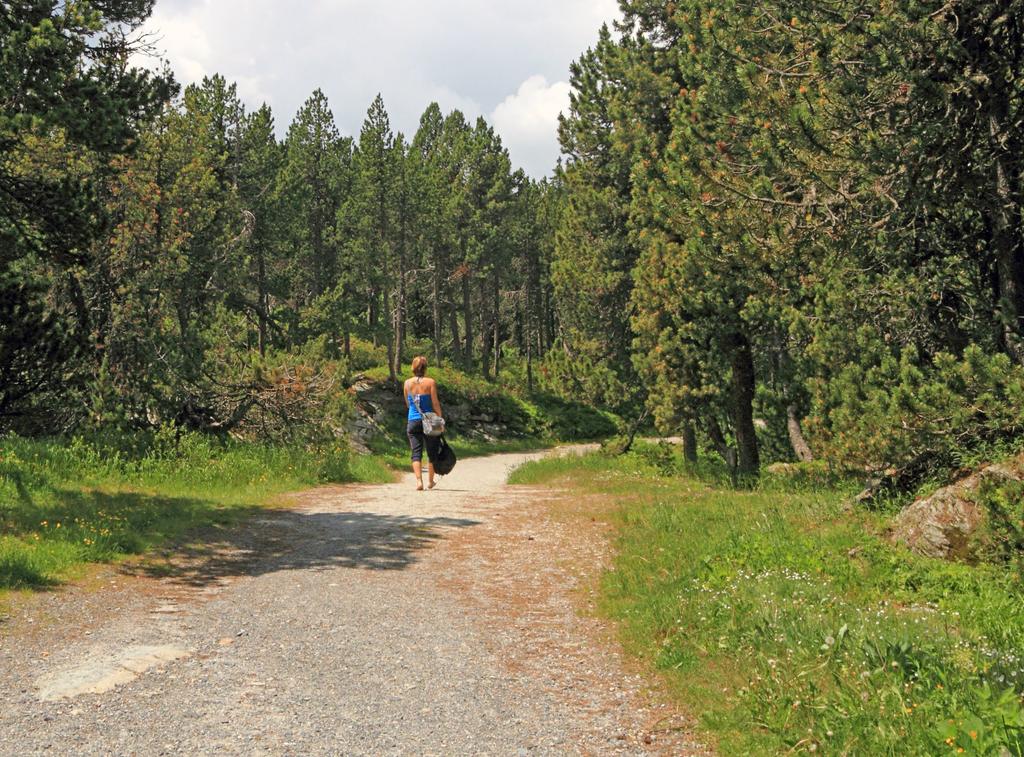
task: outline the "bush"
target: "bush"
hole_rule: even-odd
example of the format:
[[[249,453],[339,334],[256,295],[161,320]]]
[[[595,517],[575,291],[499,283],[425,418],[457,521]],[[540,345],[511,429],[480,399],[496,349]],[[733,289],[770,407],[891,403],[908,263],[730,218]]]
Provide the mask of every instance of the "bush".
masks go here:
[[[380,366],[387,366],[387,350],[383,345],[375,346],[370,342],[357,337],[351,337],[350,344],[349,365],[352,371],[363,371]]]
[[[924,365],[913,350],[906,350],[900,358],[888,357],[872,368],[849,364],[828,387],[818,387],[819,407],[811,426],[818,445],[827,455],[848,465],[875,470],[903,467],[923,458],[933,459],[944,465],[954,465],[982,445],[1024,435],[1024,367],[1012,363],[1004,354],[989,355],[973,345],[959,358],[943,352]]]
[[[252,406],[238,426],[241,432],[264,440],[285,440],[315,442],[328,442],[336,437],[354,411],[354,405],[344,386],[348,365],[342,360],[329,360],[308,352],[298,354],[283,352],[269,354],[257,367],[251,393]]]
[[[983,526],[974,536],[976,543],[973,553],[982,560],[1015,566],[1020,577],[1024,580],[1024,482],[998,482],[987,479],[982,481],[975,498],[978,505],[983,508],[987,516]]]
[[[661,441],[654,443],[639,440],[635,440],[629,454],[660,475],[665,476],[675,476],[681,474],[685,468],[680,448],[667,442]]]

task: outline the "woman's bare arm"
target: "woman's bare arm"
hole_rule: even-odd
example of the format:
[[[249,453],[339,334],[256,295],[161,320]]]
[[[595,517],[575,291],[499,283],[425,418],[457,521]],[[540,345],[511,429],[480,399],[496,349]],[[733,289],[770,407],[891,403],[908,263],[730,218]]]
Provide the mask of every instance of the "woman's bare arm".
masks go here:
[[[430,391],[432,403],[435,413],[439,416],[443,417],[443,413],[441,407],[438,397],[437,390],[437,382],[432,380]]]

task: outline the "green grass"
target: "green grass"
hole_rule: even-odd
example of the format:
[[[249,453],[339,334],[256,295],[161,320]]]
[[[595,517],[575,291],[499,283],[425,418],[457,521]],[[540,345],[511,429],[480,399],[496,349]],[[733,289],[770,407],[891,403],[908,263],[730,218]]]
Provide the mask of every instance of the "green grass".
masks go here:
[[[197,527],[235,521],[284,492],[327,482],[390,481],[392,475],[378,458],[354,455],[340,445],[309,449],[227,442],[197,435],[176,436],[167,430],[160,433],[103,440],[29,440],[16,437],[0,438],[0,590],[44,588],[61,582],[82,564],[111,561],[142,552]]]
[[[673,692],[724,754],[815,752],[831,754],[1021,754],[1024,750],[1024,600],[1018,572],[994,565],[969,566],[922,558],[891,546],[881,537],[887,516],[845,509],[849,490],[767,479],[755,490],[735,491],[723,485],[721,475],[685,475],[679,463],[669,475],[649,449],[617,459],[596,455],[581,459],[554,459],[527,464],[513,474],[513,482],[538,484],[557,480],[591,496],[609,496],[619,505],[618,555],[602,583],[602,612],[619,621],[625,646],[664,674]]]

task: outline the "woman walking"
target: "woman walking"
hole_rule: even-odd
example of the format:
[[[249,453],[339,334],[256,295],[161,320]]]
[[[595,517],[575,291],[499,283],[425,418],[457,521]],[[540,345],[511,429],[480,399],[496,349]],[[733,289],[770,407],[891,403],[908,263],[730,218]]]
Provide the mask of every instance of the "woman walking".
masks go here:
[[[422,473],[422,460],[424,447],[427,451],[429,475],[428,487],[432,489],[435,485],[435,465],[440,444],[439,438],[425,435],[423,431],[423,413],[432,412],[443,418],[441,406],[437,395],[437,384],[434,379],[426,377],[427,359],[421,355],[412,360],[412,377],[404,382],[404,394],[408,412],[407,419],[407,433],[411,449],[412,467],[418,490],[423,490]]]

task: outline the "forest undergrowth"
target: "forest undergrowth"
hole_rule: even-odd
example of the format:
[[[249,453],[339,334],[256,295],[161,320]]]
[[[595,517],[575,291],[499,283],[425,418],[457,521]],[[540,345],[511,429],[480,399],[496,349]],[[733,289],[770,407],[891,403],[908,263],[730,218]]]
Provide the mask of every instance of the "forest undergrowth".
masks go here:
[[[1024,750],[1024,712],[1019,694],[1024,686],[1024,586],[1020,573],[1004,565],[951,563],[916,556],[885,541],[888,514],[845,507],[855,489],[822,475],[798,481],[767,476],[753,489],[736,490],[715,466],[693,468],[667,456],[664,447],[640,444],[635,452],[619,457],[596,454],[580,460],[553,459],[530,463],[513,474],[512,483],[557,484],[579,494],[611,498],[617,507],[616,559],[602,581],[601,611],[619,623],[625,647],[663,675],[676,699],[697,718],[704,733],[725,754],[816,752],[831,754],[1021,754]]]

